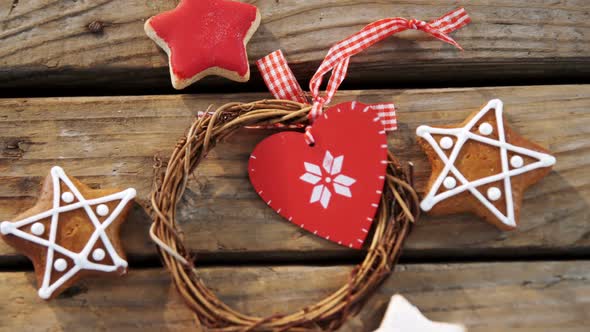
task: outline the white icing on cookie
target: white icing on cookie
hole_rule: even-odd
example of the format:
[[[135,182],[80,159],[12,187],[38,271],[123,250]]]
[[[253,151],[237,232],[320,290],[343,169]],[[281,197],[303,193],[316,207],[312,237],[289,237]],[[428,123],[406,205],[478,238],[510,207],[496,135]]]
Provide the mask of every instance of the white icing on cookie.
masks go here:
[[[440,141],[440,146],[444,149],[449,149],[453,147],[453,140],[449,137],[443,137]]]
[[[451,189],[455,187],[456,187],[456,181],[452,176],[451,178],[450,176],[445,178],[443,184],[446,189]]]
[[[518,156],[512,156],[510,160],[510,162],[511,166],[515,168],[519,168],[523,166],[524,165],[524,161],[522,157]]]
[[[61,258],[60,258],[56,260],[55,259],[54,266],[55,270],[62,272],[66,270],[68,265],[65,259]]]
[[[7,235],[8,234],[12,231],[13,227],[12,224],[5,222],[1,223],[0,224],[0,231],[3,235]]]
[[[502,194],[499,188],[495,187],[490,187],[487,191],[487,196],[491,201],[495,201],[499,200],[502,196]]]
[[[64,192],[61,197],[62,199],[65,203],[69,203],[73,202],[74,198],[74,195],[70,192]]]
[[[492,125],[484,121],[479,127],[479,131],[482,135],[489,136],[493,131]]]
[[[99,248],[98,248],[94,250],[92,254],[93,259],[97,261],[102,261],[105,257],[105,253],[103,249]]]
[[[45,232],[45,227],[42,223],[36,222],[31,227],[31,232],[36,235],[40,236],[41,235]]]
[[[427,126],[421,126],[417,128],[416,133],[430,144],[445,166],[421,203],[421,209],[428,211],[439,202],[448,198],[459,194],[465,191],[469,191],[504,224],[514,227],[516,226],[512,193],[511,177],[531,171],[539,168],[552,166],[556,163],[556,159],[550,155],[510,144],[506,142],[503,121],[503,104],[499,99],[492,100],[462,128],[435,128]],[[463,146],[467,140],[474,140],[481,143],[497,147],[500,151],[502,172],[472,181],[468,180],[454,165]],[[507,215],[503,215],[477,188],[496,181],[503,181]],[[485,114],[494,109],[497,125],[498,140],[472,133],[472,129]],[[432,135],[438,135],[452,136],[456,137],[453,150],[448,158]],[[536,161],[518,168],[510,170],[508,163],[508,152],[529,157]],[[461,184],[450,190],[437,194],[443,182],[451,173]],[[484,132],[489,131],[485,127]]]
[[[126,204],[136,196],[136,191],[132,188],[113,194],[93,199],[86,200],[60,167],[53,167],[51,173],[53,184],[53,208],[20,221],[10,222],[5,221],[0,224],[0,231],[5,235],[11,234],[15,236],[42,246],[47,247],[46,265],[41,288],[38,293],[41,298],[48,299],[56,289],[60,287],[79,271],[85,269],[106,272],[113,272],[120,268],[126,268],[128,263],[119,256],[105,232],[106,228],[114,221],[123,210]],[[75,253],[55,243],[59,225],[59,214],[83,208],[95,229],[80,253]],[[113,261],[113,265],[100,264],[89,261],[88,257],[99,238],[102,242],[106,251]],[[34,228],[38,221],[51,217],[48,240],[29,233],[20,229],[32,224]],[[110,215],[101,223],[91,207],[113,201],[120,201]],[[53,269],[62,272],[70,268],[67,272],[52,284],[50,284]],[[54,260],[55,251],[73,260],[73,266],[69,267],[66,260],[62,258]],[[61,194],[60,180],[70,190]],[[65,202],[73,202],[75,197],[77,202],[67,205],[60,205],[60,198]],[[73,196],[69,198],[68,192]]]
[[[97,206],[96,210],[98,215],[100,216],[104,216],[108,215],[109,211],[109,210],[108,206],[104,204],[101,204]]]

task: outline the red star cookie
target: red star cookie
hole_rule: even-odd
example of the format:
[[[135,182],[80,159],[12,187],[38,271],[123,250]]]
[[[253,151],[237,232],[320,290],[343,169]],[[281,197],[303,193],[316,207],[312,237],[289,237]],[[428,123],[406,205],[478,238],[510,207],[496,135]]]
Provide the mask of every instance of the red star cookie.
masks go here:
[[[511,230],[517,227],[519,221],[520,209],[524,191],[530,186],[539,181],[549,173],[556,160],[547,150],[525,139],[509,128],[503,118],[503,105],[501,100],[491,100],[481,111],[474,113],[460,125],[439,127],[419,126],[417,130],[420,145],[425,151],[432,165],[432,173],[426,189],[426,195],[421,203],[422,209],[436,215],[452,214],[463,212],[472,212],[503,230]]]
[[[258,9],[252,5],[229,0],[181,0],[180,4],[173,10],[155,16],[146,21],[144,28],[148,36],[168,53],[171,78],[174,88],[181,89],[209,75],[216,75],[240,82],[248,82],[250,73],[246,47],[247,43],[258,27],[260,22],[260,15]]]
[[[119,238],[119,227],[126,217],[136,193],[132,188],[122,191],[103,189],[97,190],[91,189],[74,178],[69,178],[60,167],[53,167],[50,174],[44,182],[42,192],[35,206],[15,218],[16,221],[5,221],[0,224],[0,234],[7,243],[24,254],[32,260],[39,288],[38,295],[44,299],[53,298],[84,276],[101,275],[120,275],[126,273],[127,265]]]

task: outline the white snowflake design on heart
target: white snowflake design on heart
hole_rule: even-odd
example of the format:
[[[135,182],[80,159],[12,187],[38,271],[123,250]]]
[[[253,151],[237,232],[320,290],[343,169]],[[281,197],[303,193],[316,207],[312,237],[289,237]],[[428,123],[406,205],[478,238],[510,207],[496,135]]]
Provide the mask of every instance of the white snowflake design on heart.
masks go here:
[[[348,176],[341,174],[344,160],[344,156],[335,157],[328,151],[326,151],[321,167],[312,163],[304,162],[306,173],[299,178],[303,181],[315,185],[310,199],[310,203],[314,203],[319,202],[325,210],[328,208],[332,195],[331,186],[336,194],[346,197],[351,198],[352,194],[350,186],[354,184],[356,180]],[[325,174],[321,171],[323,167]]]

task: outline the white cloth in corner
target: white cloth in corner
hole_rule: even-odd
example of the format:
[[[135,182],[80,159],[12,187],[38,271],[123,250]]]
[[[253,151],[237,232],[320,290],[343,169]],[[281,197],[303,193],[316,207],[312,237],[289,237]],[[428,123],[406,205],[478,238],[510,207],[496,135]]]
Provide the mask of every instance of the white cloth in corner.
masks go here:
[[[431,321],[422,314],[419,309],[406,300],[403,296],[397,294],[392,297],[380,327],[374,332],[467,332],[466,328],[462,325],[446,323],[436,322]]]

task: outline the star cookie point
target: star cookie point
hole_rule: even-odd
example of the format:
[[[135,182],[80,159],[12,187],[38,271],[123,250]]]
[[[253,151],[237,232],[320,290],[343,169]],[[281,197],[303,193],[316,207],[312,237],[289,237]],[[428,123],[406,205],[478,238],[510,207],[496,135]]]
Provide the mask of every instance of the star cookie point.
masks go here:
[[[53,167],[43,185],[41,194],[37,202],[33,207],[16,217],[14,221],[5,221],[0,224],[0,232],[7,243],[27,256],[33,261],[39,287],[38,294],[42,299],[50,299],[56,296],[84,276],[103,274],[125,274],[127,265],[118,238],[119,227],[125,219],[130,209],[132,201],[136,194],[134,188],[121,191],[111,190],[93,190],[76,179],[68,177],[61,167]]]
[[[38,296],[43,299],[46,300],[48,300],[51,296],[51,292],[47,289],[42,288],[38,290]]]
[[[12,229],[12,224],[6,221],[2,221],[4,222],[0,223],[0,232],[2,235],[6,235],[10,233]]]
[[[420,125],[416,130],[416,132],[417,136],[422,137],[424,137],[428,131],[430,127],[425,125]]]
[[[517,227],[523,192],[530,186],[548,174],[556,159],[545,149],[525,139],[510,129],[503,117],[503,102],[498,99],[492,99],[480,111],[473,114],[461,124],[454,126],[444,126],[438,127],[420,126],[416,131],[420,144],[425,151],[432,165],[432,174],[427,187],[426,194],[420,205],[423,210],[438,215],[466,212],[472,212],[503,230],[510,230]]]
[[[466,332],[466,328],[461,324],[448,323],[432,321],[425,317],[420,310],[401,295],[395,294],[391,299],[380,327],[375,332],[413,332],[417,331],[424,332]]]

